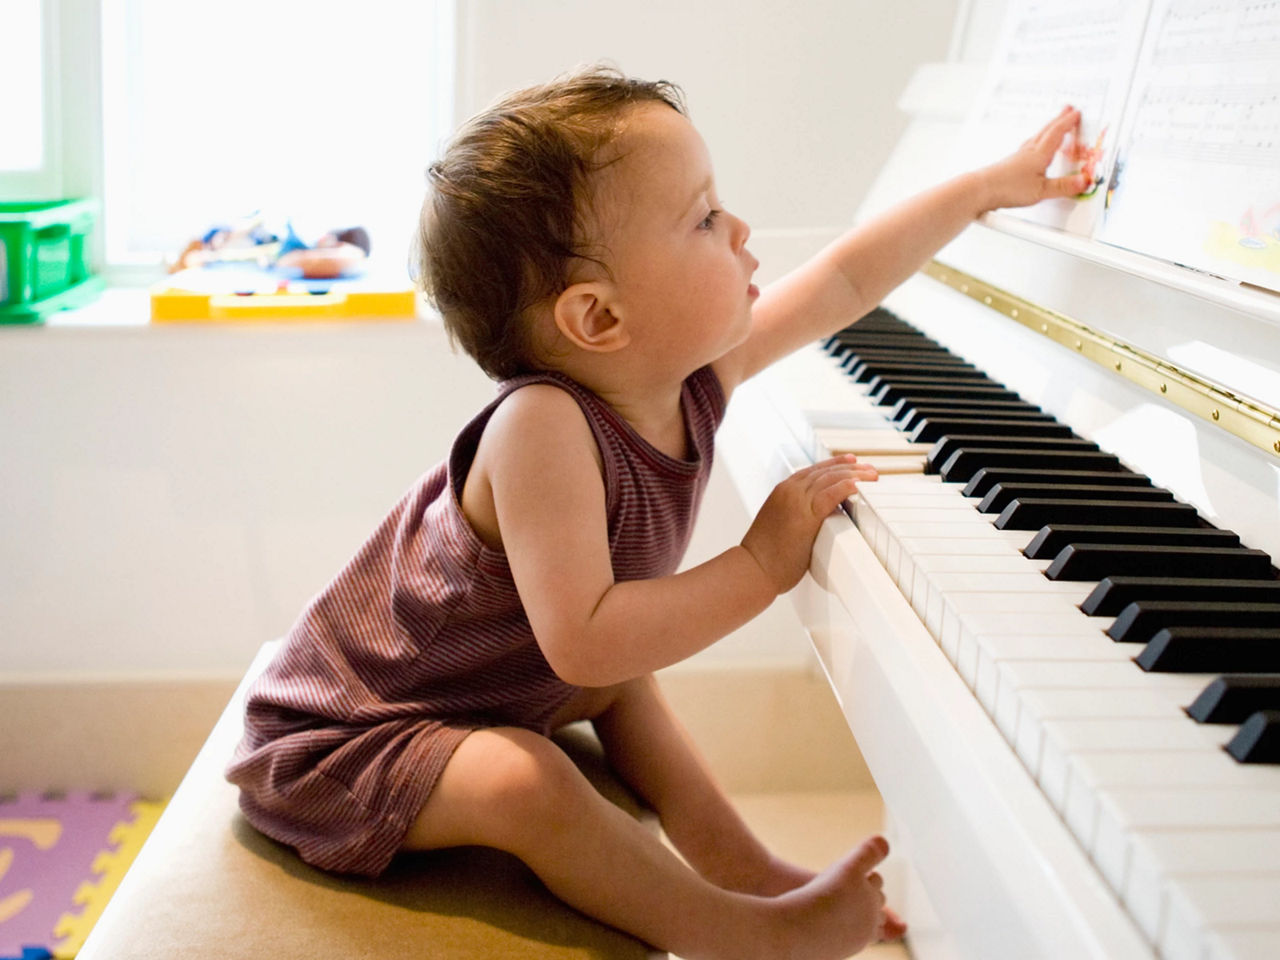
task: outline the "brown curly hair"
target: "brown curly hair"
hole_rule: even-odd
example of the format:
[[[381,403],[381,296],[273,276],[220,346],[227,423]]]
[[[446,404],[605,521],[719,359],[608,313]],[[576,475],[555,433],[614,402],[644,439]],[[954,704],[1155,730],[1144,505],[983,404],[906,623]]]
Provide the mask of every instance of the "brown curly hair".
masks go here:
[[[615,159],[601,160],[602,152],[618,135],[620,117],[629,106],[658,101],[686,115],[682,91],[671,82],[635,80],[610,67],[592,66],[542,85],[509,94],[465,124],[428,172],[429,188],[423,205],[415,256],[418,281],[442,317],[452,342],[461,345],[493,379],[505,379],[534,369],[526,311],[566,288],[571,263],[579,258],[600,263],[586,237],[591,175]]]

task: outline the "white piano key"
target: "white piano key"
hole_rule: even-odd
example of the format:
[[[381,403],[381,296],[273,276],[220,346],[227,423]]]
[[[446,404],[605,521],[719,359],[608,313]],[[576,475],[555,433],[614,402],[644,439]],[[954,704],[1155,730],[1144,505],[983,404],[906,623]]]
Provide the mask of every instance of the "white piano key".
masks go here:
[[[1280,795],[1269,789],[1211,787],[1178,789],[1140,787],[1136,788],[1117,788],[1100,795],[1094,840],[1089,852],[1108,883],[1118,892],[1124,889],[1130,856],[1131,836],[1142,829],[1280,829]]]
[[[967,593],[1039,593],[1062,597],[1074,605],[1081,603],[1091,591],[1093,584],[1077,582],[1049,580],[1037,570],[1026,570],[1022,572],[964,572],[936,571],[928,577],[934,588],[949,596]]]
[[[921,549],[921,541],[901,541],[902,549],[913,554],[916,568],[926,574],[959,572],[981,574],[996,573],[1025,574],[1029,569],[1045,569],[1050,561],[1030,561],[1011,549],[1001,540],[991,541],[985,540],[973,541],[981,547],[973,555],[951,554],[930,555],[928,549]],[[993,545],[993,549],[981,549]]]
[[[1238,763],[1220,747],[1236,728],[1219,728],[1216,735],[1207,730],[1204,745],[1198,748],[1186,749],[1097,750],[1074,753],[1070,759],[1070,775],[1066,790],[1065,820],[1085,847],[1092,845],[1097,822],[1099,795],[1113,789],[1131,787],[1160,787],[1168,789],[1182,789],[1206,786],[1280,790],[1280,768]],[[1140,889],[1146,881],[1134,878],[1140,862],[1136,847],[1131,862],[1126,891],[1137,881]],[[1183,722],[1192,723],[1185,716]]]
[[[999,664],[1006,660],[1060,660],[1072,661],[1127,660],[1129,655],[1116,643],[1094,632],[1079,635],[1041,636],[1023,634],[985,635],[980,642],[972,642],[968,635],[962,634],[957,653],[957,662],[965,662],[972,656],[975,680],[973,688],[979,701],[991,716],[996,719],[1000,677]]]
[[[1252,875],[1228,876],[1183,877],[1169,887],[1167,908],[1156,944],[1164,960],[1203,960],[1208,950],[1208,933],[1213,930],[1225,931],[1233,927],[1275,927],[1280,913],[1280,876]]]
[[[1040,755],[1040,766],[1037,776],[1056,808],[1066,814],[1067,794],[1075,775],[1078,755],[1099,751],[1159,751],[1179,752],[1220,748],[1230,734],[1219,728],[1206,728],[1187,717],[1170,719],[1158,718],[1128,719],[1113,718],[1095,719],[1055,719],[1044,722]]]
[[[894,521],[894,534],[903,540],[910,538],[927,538],[937,540],[969,540],[981,535],[985,525],[956,520],[955,522],[940,522],[928,523],[909,521]],[[1010,544],[1014,550],[1021,550],[1028,544],[1034,533],[1029,534],[1024,531],[1005,531],[999,530],[987,524],[984,529],[990,529],[990,538]]]
[[[986,517],[971,510],[957,510],[942,508],[917,506],[897,507],[881,507],[872,500],[868,500],[869,505],[875,510],[881,521],[896,529],[901,525],[905,527],[915,524],[954,524],[968,526],[980,530],[988,528],[998,533]]]
[[[1205,951],[1203,960],[1274,960],[1280,952],[1280,921],[1270,924],[1252,927],[1240,927],[1208,932],[1205,939]]]
[[[977,598],[961,595],[947,598],[943,617],[940,641],[945,649],[958,650],[963,639],[997,635],[1021,634],[1035,636],[1078,636],[1093,635],[1104,637],[1104,627],[1110,620],[1104,622],[1085,617],[1073,605],[1059,597],[1040,595],[987,595]]]
[[[887,425],[878,428],[822,427],[815,426],[815,434],[818,440],[832,451],[853,453],[860,458],[884,455],[911,454],[922,457],[928,453],[932,444],[914,443],[906,435]]]
[[[948,510],[956,507],[958,501],[963,508],[974,511],[979,500],[972,498],[965,498],[943,488],[935,486],[913,490],[905,490],[900,487],[895,488],[884,485],[884,481],[875,481],[874,486],[884,488],[864,497],[873,509],[917,509]],[[865,483],[859,485],[859,493],[865,493],[874,485]]]
[[[963,485],[956,483],[945,483],[938,474],[921,474],[919,475],[899,475],[883,478],[875,484],[873,496],[900,494],[940,495],[947,492],[961,493]]]
[[[914,537],[901,535],[901,531],[897,531],[902,548],[911,554],[919,565],[929,561],[945,561],[957,558],[975,558],[987,556],[1003,558],[1015,558],[1025,563],[1029,562],[1022,556],[1018,547],[1006,536],[963,539],[958,543],[955,539],[944,539],[929,537]],[[1003,534],[1009,531],[999,531]]]
[[[1054,690],[1063,693],[1085,692],[1090,696],[1089,706],[1100,713],[1112,712],[1119,717],[1131,716],[1125,703],[1132,698],[1137,716],[1145,716],[1152,708],[1152,701],[1162,701],[1168,711],[1175,711],[1178,705],[1191,702],[1209,681],[1210,676],[1201,674],[1148,674],[1128,661],[1036,661],[1011,659],[998,662],[995,716],[1002,730],[1013,726],[1016,732],[1012,741],[1016,753],[1034,777],[1040,768],[1044,722],[1056,718],[1070,718],[1076,714],[1066,712],[1069,702],[1049,696]],[[1116,705],[1110,709],[1101,705],[1106,698],[1114,698]],[[1141,698],[1133,696],[1134,687],[1141,688]]]
[[[1046,719],[1075,719],[1163,717],[1173,719],[1186,718],[1186,714],[1166,696],[1160,696],[1140,685],[1141,677],[1134,675],[1134,686],[1127,689],[1024,689],[1004,698],[996,697],[996,723],[1030,772],[1035,773],[1039,767],[1042,725]]]
[[[1280,830],[1259,829],[1255,830],[1162,830],[1138,831],[1131,836],[1130,866],[1121,898],[1143,932],[1153,941],[1158,938],[1166,910],[1169,887],[1186,876],[1280,874]]]

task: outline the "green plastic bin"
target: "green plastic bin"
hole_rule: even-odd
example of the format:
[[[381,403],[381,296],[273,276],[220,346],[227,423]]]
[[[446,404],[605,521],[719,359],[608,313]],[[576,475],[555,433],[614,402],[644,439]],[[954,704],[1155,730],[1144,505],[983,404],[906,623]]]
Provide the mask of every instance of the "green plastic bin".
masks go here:
[[[98,209],[98,201],[86,199],[0,203],[0,323],[35,323],[52,311],[84,305],[96,299],[104,286],[102,279],[91,274],[86,258],[86,240],[95,225]]]

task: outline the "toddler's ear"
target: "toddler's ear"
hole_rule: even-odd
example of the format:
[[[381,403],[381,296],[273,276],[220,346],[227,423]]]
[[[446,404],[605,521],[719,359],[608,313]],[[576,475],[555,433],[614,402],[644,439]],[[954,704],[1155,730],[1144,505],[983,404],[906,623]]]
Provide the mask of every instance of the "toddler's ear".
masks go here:
[[[553,309],[555,324],[563,336],[582,349],[594,352],[611,352],[626,346],[631,339],[624,323],[608,306],[606,285],[596,282],[583,282],[571,285],[558,296]]]

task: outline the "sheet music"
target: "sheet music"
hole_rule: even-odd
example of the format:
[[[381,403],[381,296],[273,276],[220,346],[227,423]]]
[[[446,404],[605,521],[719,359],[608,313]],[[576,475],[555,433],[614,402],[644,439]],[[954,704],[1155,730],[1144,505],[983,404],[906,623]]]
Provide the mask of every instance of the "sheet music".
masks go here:
[[[1097,239],[1214,274],[1280,291],[1280,0],[1156,0],[1119,138],[1120,150],[1107,185],[1108,202]]]
[[[1013,0],[985,85],[965,134],[964,160],[969,164],[989,162],[1013,151],[1069,103],[1083,112],[1080,133],[1049,169],[1054,176],[1087,169],[1092,175],[1092,186],[1078,198],[1052,201],[1008,213],[1077,233],[1091,235],[1099,218],[1115,152],[1114,145],[1150,5],[1149,0]]]

